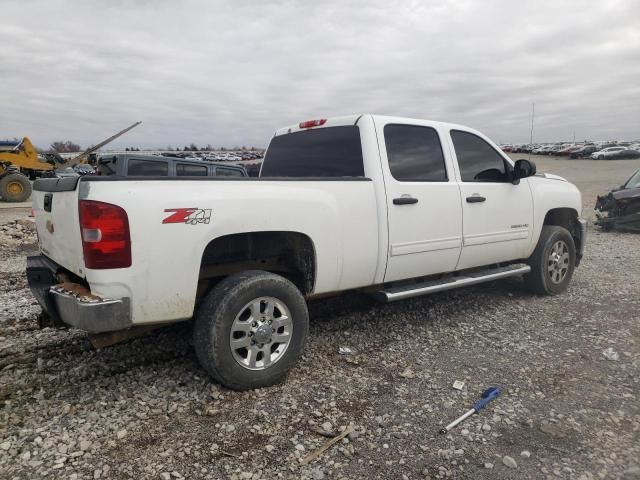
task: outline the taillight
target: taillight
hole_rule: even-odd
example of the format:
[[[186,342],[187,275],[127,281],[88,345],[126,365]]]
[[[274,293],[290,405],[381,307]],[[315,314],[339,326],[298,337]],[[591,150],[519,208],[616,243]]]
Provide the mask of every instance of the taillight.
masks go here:
[[[323,125],[326,123],[327,119],[321,119],[317,120],[311,120],[299,123],[299,128],[310,128]]]
[[[102,202],[87,200],[79,200],[79,214],[85,265],[88,269],[101,269],[124,268],[131,266],[131,246],[128,217],[124,209],[116,205]]]

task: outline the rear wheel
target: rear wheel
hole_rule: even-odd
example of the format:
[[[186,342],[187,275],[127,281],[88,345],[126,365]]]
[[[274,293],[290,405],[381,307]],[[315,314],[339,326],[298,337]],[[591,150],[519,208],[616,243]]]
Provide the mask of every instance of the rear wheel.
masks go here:
[[[30,196],[32,192],[31,184],[26,176],[18,173],[11,173],[6,175],[0,179],[0,196],[2,196],[3,200],[9,202],[22,202],[27,200]]]
[[[215,287],[205,298],[196,315],[194,330],[194,342],[197,355],[201,363],[214,379],[229,388],[239,390],[258,388],[273,385],[282,381],[291,367],[295,364],[302,354],[308,331],[308,314],[305,300],[295,285],[283,277],[263,271],[248,271],[228,277]]]
[[[525,283],[531,291],[538,294],[554,295],[564,292],[571,280],[575,266],[576,253],[574,240],[570,233],[564,228],[559,226],[548,225],[543,227],[537,246],[528,262],[531,267],[531,272],[525,275]]]

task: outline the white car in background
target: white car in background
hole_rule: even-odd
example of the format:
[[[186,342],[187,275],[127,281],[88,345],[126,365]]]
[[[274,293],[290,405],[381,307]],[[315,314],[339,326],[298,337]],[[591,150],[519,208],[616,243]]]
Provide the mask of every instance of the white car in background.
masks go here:
[[[627,147],[617,146],[619,147],[609,147],[591,154],[590,158],[595,159],[606,159],[614,156],[619,152],[623,150],[627,150]]]

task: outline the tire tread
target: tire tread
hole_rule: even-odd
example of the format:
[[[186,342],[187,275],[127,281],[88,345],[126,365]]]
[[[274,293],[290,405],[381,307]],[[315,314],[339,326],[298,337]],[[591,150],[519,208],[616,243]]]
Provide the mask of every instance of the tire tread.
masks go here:
[[[308,329],[308,314],[305,301],[298,289],[284,277],[260,270],[249,270],[225,278],[206,296],[197,312],[193,332],[195,350],[201,364],[216,381],[233,390],[244,390],[274,385],[284,379],[290,366],[295,362],[302,353]],[[226,322],[234,320],[224,317],[228,314],[229,305],[248,291],[262,285],[267,285],[271,288],[279,289],[292,297],[296,305],[287,305],[291,311],[295,309],[304,314],[295,316],[295,324],[294,335],[297,335],[295,330],[299,328],[302,339],[300,345],[295,345],[293,337],[288,348],[293,351],[285,353],[290,357],[289,365],[282,359],[274,366],[262,371],[262,378],[242,381],[233,376],[225,365],[229,360],[225,355],[228,339]],[[231,362],[236,361],[231,356]]]
[[[538,242],[535,249],[528,261],[532,271],[524,276],[525,284],[529,290],[538,295],[555,295],[563,292],[571,280],[575,266],[575,244],[573,238],[567,229],[563,227],[554,225],[545,225],[542,229]],[[555,286],[547,282],[545,253],[550,244],[560,239],[566,240],[570,253],[570,269],[562,284]]]

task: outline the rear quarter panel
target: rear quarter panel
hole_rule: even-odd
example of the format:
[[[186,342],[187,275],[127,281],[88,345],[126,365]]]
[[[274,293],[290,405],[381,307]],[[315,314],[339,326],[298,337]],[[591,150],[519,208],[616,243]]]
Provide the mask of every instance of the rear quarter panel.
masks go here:
[[[218,237],[236,233],[260,231],[289,231],[303,233],[313,240],[316,257],[316,277],[314,295],[368,285],[374,281],[378,251],[378,223],[373,181],[315,181],[206,179],[202,180],[168,180],[93,181],[81,182],[80,197],[119,205],[127,211],[131,233],[132,251],[132,266],[126,269],[104,270],[87,270],[86,275],[93,291],[112,298],[131,297],[133,323],[151,323],[190,318],[193,314],[200,263],[203,252],[208,243]],[[178,208],[211,209],[210,223],[175,223],[163,224],[163,220],[172,214],[166,210]]]

